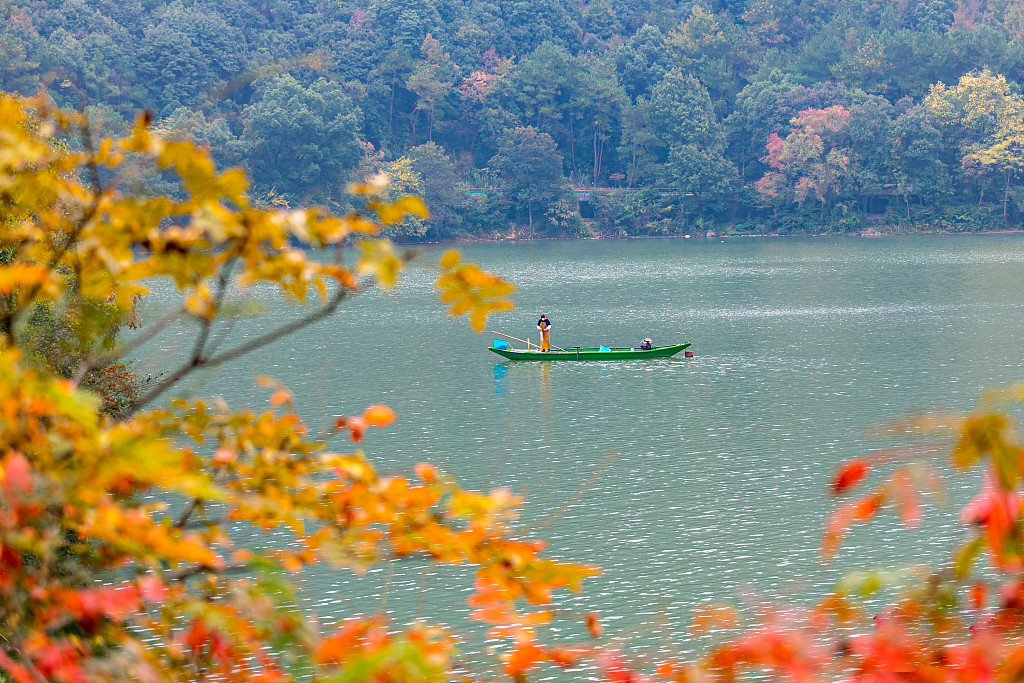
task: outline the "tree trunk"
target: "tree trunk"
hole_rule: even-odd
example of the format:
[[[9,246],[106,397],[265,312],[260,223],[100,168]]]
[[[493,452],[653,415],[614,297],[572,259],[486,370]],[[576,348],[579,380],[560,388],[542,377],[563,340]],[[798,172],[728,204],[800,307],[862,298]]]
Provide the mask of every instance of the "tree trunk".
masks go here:
[[[1007,169],[1006,176],[1006,181],[1004,191],[1004,201],[1003,199],[1004,207],[1004,225],[1007,221],[1008,205],[1008,193],[1010,182],[1010,171],[1011,170]]]
[[[434,110],[433,105],[429,111],[428,122],[428,141],[432,142],[432,128],[434,117]]]
[[[533,231],[532,222],[532,205],[531,203],[528,207],[529,225],[530,234],[532,235]]]
[[[600,165],[598,147],[598,130],[595,125],[593,139],[593,151],[594,159],[593,170],[592,185],[596,186],[596,182],[599,172]]]
[[[575,151],[574,140],[575,142],[574,126],[572,116],[569,117],[570,131],[570,151],[572,167],[572,172],[575,179],[578,179],[579,175],[577,165],[575,159]]]
[[[632,147],[632,157],[630,173],[630,179],[628,187],[632,189],[635,185],[637,162],[637,146],[634,140]]]
[[[391,90],[391,95],[389,107],[389,132],[393,135],[393,108],[396,88],[396,84],[393,82]]]

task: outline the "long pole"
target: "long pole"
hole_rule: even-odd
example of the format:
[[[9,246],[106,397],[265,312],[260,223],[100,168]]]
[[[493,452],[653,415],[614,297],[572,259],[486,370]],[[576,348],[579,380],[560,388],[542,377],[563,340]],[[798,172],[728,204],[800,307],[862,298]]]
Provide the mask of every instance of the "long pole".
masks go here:
[[[529,346],[537,346],[534,344],[532,344],[526,340],[521,339],[517,338],[501,333],[495,331],[491,331],[491,333],[500,336],[526,344]],[[565,351],[565,349],[552,345],[552,347],[560,351]]]
[[[495,331],[491,331],[491,333],[500,336],[513,340],[526,344],[527,344],[528,348],[534,345],[529,341],[517,338],[501,333]]]

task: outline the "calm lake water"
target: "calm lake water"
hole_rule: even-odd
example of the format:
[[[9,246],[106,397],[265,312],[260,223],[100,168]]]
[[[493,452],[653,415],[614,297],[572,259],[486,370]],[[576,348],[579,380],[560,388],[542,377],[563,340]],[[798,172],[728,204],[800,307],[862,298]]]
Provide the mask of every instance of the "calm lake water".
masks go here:
[[[384,472],[405,473],[418,461],[432,461],[471,488],[510,487],[528,498],[522,521],[551,542],[550,555],[604,567],[582,595],[563,598],[558,605],[571,612],[599,611],[609,632],[629,643],[666,652],[690,652],[684,632],[694,606],[710,598],[810,599],[848,570],[941,561],[961,535],[951,505],[928,508],[924,525],[910,532],[889,520],[852,533],[833,566],[818,560],[819,535],[830,504],[824,489],[838,462],[887,444],[870,438],[871,426],[918,411],[970,410],[981,389],[1019,380],[1024,372],[1024,239],[1013,236],[922,236],[878,239],[694,239],[557,242],[466,246],[463,255],[518,284],[517,311],[492,320],[489,328],[536,340],[539,313],[550,316],[554,345],[634,345],[649,335],[657,345],[688,339],[696,357],[643,361],[571,363],[509,363],[486,350],[494,335],[474,335],[464,320],[447,319],[432,283],[440,250],[425,250],[394,292],[369,291],[354,298],[335,318],[284,339],[190,385],[191,392],[222,395],[237,406],[266,407],[266,391],[253,387],[254,374],[271,374],[297,392],[309,423],[319,427],[328,416],[359,413],[370,403],[386,402],[400,415],[396,426],[370,433],[362,447]],[[360,577],[323,568],[302,575],[305,602],[325,623],[356,610],[386,609],[399,622],[442,613],[457,632],[478,639],[478,630],[466,618],[471,572],[402,561]],[[193,332],[183,327],[144,349],[143,371],[168,367]],[[975,481],[949,478],[952,504],[965,500]],[[289,311],[268,293],[264,303],[277,321]],[[150,315],[172,300],[168,290],[155,296]],[[564,637],[580,634],[572,619],[564,621]],[[268,324],[255,320],[246,333]]]

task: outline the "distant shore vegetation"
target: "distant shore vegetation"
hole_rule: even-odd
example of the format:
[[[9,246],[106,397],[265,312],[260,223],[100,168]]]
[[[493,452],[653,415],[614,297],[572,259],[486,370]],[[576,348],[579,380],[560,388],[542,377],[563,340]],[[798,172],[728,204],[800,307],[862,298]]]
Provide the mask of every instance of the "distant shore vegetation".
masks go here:
[[[344,212],[359,201],[345,190],[352,181],[386,174],[393,197],[420,194],[432,211],[428,219],[414,217],[389,228],[388,237],[401,242],[502,238],[732,234],[864,234],[1019,230],[1024,222],[1024,0],[908,0],[901,2],[762,0],[676,1],[567,0],[376,0],[353,2],[162,0],[42,3],[10,0],[0,32],[0,89],[26,94],[46,90],[60,105],[86,109],[98,134],[125,134],[139,109],[151,111],[157,133],[191,139],[209,148],[219,166],[243,166],[253,180],[253,198],[269,206],[319,204]]]

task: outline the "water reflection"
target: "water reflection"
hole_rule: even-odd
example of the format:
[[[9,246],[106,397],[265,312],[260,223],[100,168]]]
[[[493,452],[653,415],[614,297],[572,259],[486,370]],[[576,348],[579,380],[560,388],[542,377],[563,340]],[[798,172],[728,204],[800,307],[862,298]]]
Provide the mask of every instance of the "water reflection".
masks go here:
[[[553,414],[551,392],[551,361],[544,361],[540,363],[540,418],[543,425],[549,427],[553,419]]]
[[[495,394],[503,395],[508,393],[507,381],[508,369],[508,363],[499,363],[494,365],[493,371]]]

